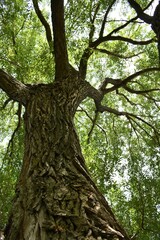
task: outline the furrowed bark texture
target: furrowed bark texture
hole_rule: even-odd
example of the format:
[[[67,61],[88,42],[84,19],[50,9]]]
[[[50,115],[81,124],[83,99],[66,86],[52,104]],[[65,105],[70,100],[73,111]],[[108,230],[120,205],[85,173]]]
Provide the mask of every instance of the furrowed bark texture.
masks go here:
[[[76,109],[79,103],[87,94],[87,88],[85,84],[80,84],[72,80],[72,87],[69,82],[61,81],[61,85],[57,82],[50,85],[39,85],[30,87],[30,97],[26,104],[26,109],[24,117],[25,127],[25,147],[24,160],[19,182],[18,182],[11,216],[5,232],[6,240],[47,240],[51,239],[56,240],[77,240],[88,239],[92,240],[109,239],[129,239],[122,228],[118,224],[110,208],[104,198],[99,192],[90,178],[86,169],[79,142],[74,126],[73,119]]]

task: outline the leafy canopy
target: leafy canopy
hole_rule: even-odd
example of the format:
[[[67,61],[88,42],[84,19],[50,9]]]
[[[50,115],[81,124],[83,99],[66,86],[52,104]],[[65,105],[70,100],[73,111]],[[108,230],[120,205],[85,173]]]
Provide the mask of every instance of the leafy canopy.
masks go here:
[[[128,1],[107,1],[87,0],[83,1],[67,0],[65,4],[66,33],[69,57],[71,63],[77,70],[81,58],[90,43],[94,43],[93,52],[88,61],[87,75],[86,80],[97,88],[106,81],[106,93],[102,103],[107,106],[107,110],[102,113],[97,112],[94,103],[91,99],[85,99],[79,107],[75,117],[75,124],[77,128],[86,162],[94,180],[101,190],[106,196],[120,220],[132,236],[136,235],[138,239],[159,239],[160,211],[160,191],[159,187],[160,181],[160,161],[159,132],[160,124],[159,71],[146,71],[129,81],[126,87],[122,87],[112,90],[119,80],[123,80],[136,72],[158,66],[158,56],[155,35],[149,26],[136,17],[135,10],[130,7]],[[53,56],[47,42],[44,29],[35,12],[32,1],[14,0],[3,0],[0,4],[0,46],[0,67],[5,69],[22,82],[29,84],[54,81],[54,65]],[[21,165],[23,154],[23,111],[18,104],[7,100],[6,95],[1,92],[0,98],[2,105],[0,137],[1,142],[0,147],[0,195],[0,228],[3,228],[7,220],[8,212],[12,203],[13,190]],[[47,21],[51,24],[48,1],[39,1],[40,8]],[[150,1],[137,1],[143,9]],[[153,14],[154,5],[147,9],[148,14]],[[114,36],[108,40],[103,42],[103,36]],[[100,35],[101,43],[95,44]],[[157,1],[152,1],[155,5]]]

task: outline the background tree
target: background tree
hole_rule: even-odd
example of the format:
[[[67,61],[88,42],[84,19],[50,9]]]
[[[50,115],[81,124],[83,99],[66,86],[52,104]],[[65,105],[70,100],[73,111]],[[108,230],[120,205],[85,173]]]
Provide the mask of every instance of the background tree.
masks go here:
[[[1,227],[5,223],[11,197],[9,193],[15,183],[21,164],[22,155],[24,154],[22,170],[16,188],[16,194],[13,204],[13,208],[6,230],[6,239],[101,239],[128,238],[126,234],[116,221],[110,208],[90,178],[84,162],[80,147],[73,123],[73,117],[80,137],[81,143],[86,161],[93,178],[100,190],[104,193],[114,210],[132,238],[143,239],[158,239],[159,235],[159,171],[159,135],[158,131],[159,123],[159,106],[158,59],[154,34],[146,25],[153,24],[154,19],[149,12],[152,6],[156,1],[140,2],[130,1],[126,2],[110,1],[66,1],[65,6],[65,16],[63,10],[63,1],[51,1],[51,7],[54,39],[53,43],[49,17],[46,10],[41,11],[39,6],[47,8],[42,2],[33,1],[33,7],[31,2],[15,1],[1,1],[1,8],[1,61],[1,67],[5,68],[14,78],[1,69],[0,76],[0,86],[9,98],[2,94],[3,114],[1,121],[3,136],[2,148],[1,185],[1,208],[3,209]],[[6,152],[5,146],[9,135],[12,135]],[[24,127],[25,129],[25,148],[22,146]],[[64,29],[64,17],[65,17],[66,31]],[[47,42],[44,38],[45,33]]]

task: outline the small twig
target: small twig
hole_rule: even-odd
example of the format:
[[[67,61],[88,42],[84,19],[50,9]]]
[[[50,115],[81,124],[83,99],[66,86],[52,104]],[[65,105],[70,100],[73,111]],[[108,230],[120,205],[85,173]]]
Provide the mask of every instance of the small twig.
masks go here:
[[[89,36],[89,42],[92,42],[93,34],[94,36],[95,28],[94,23],[97,15],[100,7],[100,3],[97,3],[94,14],[93,13],[93,18],[90,13],[90,20],[91,24]]]
[[[131,101],[125,94],[121,93],[117,90],[116,89],[116,93],[120,96],[121,96],[126,99],[126,101],[132,105],[133,107],[133,105],[136,106],[137,106],[137,104]]]
[[[131,127],[136,135],[138,140],[139,140],[138,132],[134,125],[133,124],[130,118],[127,117],[128,120],[131,126]]]
[[[117,0],[113,0],[113,1],[109,6],[104,16],[104,17],[101,27],[99,35],[100,38],[103,37],[104,30],[107,18],[108,15],[112,7],[116,1]]]
[[[2,60],[9,63],[13,65],[21,68],[21,66],[17,63],[15,61],[9,60],[5,58],[1,57],[0,60]]]
[[[130,87],[126,86],[124,86],[124,89],[131,93],[139,94],[143,94],[155,91],[160,91],[160,88],[151,89],[147,90],[139,90],[131,89]]]
[[[81,111],[85,113],[88,118],[89,118],[92,123],[93,121],[93,119],[92,118],[85,109],[81,106],[78,107],[82,110],[78,110],[76,111]]]
[[[24,27],[25,23],[27,20],[27,18],[25,18],[21,26],[15,35],[15,39],[19,33]]]
[[[92,119],[85,109],[83,109],[80,105],[80,107],[82,110],[91,121],[92,122],[92,126],[88,134],[87,144],[91,143],[90,142],[90,138],[94,129],[95,125],[96,125],[96,121],[98,116],[98,112],[96,110],[95,113],[94,119]]]
[[[151,138],[153,137],[147,132],[145,128],[140,125],[137,121],[129,116],[128,116],[130,119],[132,121],[141,129]],[[148,125],[147,121],[146,124]],[[142,119],[141,118],[141,120],[142,120]],[[152,127],[153,127],[153,126],[152,125]]]
[[[91,143],[90,142],[90,138],[94,129],[94,127],[95,127],[98,115],[98,111],[95,111],[95,116],[94,117],[92,126],[88,134],[87,144]]]
[[[138,54],[133,54],[129,56],[124,56],[115,52],[107,51],[109,50],[99,48],[95,48],[94,50],[102,53],[107,54],[111,56],[123,59],[128,59],[138,56],[144,52],[136,53]]]

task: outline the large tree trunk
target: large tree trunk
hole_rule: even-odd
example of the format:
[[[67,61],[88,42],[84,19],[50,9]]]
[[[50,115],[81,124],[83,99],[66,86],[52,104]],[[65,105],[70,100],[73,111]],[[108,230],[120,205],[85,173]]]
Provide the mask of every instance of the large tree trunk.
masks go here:
[[[81,101],[88,96],[93,97],[97,107],[101,107],[99,104],[103,97],[103,94],[89,85],[85,80],[88,59],[91,54],[89,46],[83,55],[79,73],[69,64],[68,57],[65,33],[64,14],[64,0],[51,0],[51,5],[54,39],[55,67],[55,81],[53,84],[32,86],[22,84],[2,70],[0,72],[1,81],[0,86],[11,98],[22,103],[25,107],[24,121],[25,125],[25,149],[22,169],[16,190],[16,195],[14,200],[13,207],[8,224],[5,231],[6,240],[81,240],[86,239],[90,240],[113,239],[129,239],[124,231],[119,225],[105,199],[98,190],[88,174],[82,154],[78,138],[75,130],[73,121],[76,110]],[[38,1],[34,1],[37,9]],[[39,12],[36,13],[41,16]]]
[[[5,232],[6,240],[42,240],[57,239],[61,240],[84,239],[128,239],[125,233],[115,219],[113,214],[104,198],[99,192],[90,178],[85,165],[77,135],[74,126],[73,118],[77,107],[79,103],[85,95],[85,90],[82,83],[70,87],[69,81],[60,83],[56,82],[50,85],[43,85],[31,86],[24,117],[25,127],[25,150],[22,170],[20,176],[17,186],[12,212]],[[72,84],[77,81],[71,80]]]

